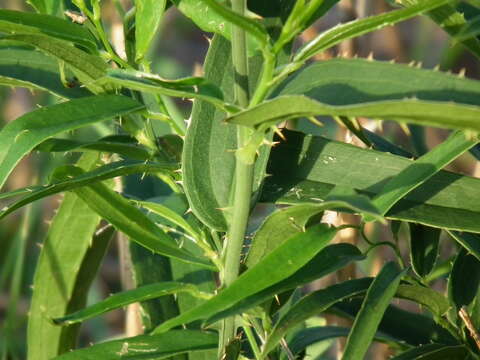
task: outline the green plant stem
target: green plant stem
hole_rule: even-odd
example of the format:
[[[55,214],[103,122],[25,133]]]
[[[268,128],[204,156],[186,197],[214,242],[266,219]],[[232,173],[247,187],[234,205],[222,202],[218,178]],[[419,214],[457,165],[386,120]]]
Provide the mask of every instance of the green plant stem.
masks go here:
[[[253,180],[253,164],[248,164],[237,157],[236,161],[235,182],[234,188],[232,220],[227,237],[227,244],[225,260],[225,268],[223,276],[223,285],[228,287],[237,279],[239,271],[241,253],[250,210],[250,202]],[[237,105],[243,108],[248,107],[249,101],[248,76],[248,63],[246,41],[246,33],[240,28],[234,25],[232,35],[232,59],[235,77],[234,92]],[[236,329],[235,321],[235,317],[231,317],[224,320],[222,324],[222,330],[220,339],[219,356],[222,356],[228,343],[234,338]],[[251,132],[249,129],[238,126],[237,131],[238,148],[241,148],[247,143]],[[232,0],[232,9],[242,15],[246,12],[246,0]]]
[[[246,336],[254,354],[256,360],[262,359],[262,357],[261,352],[251,328],[251,326],[247,319],[244,318],[243,321],[244,322],[243,327]]]

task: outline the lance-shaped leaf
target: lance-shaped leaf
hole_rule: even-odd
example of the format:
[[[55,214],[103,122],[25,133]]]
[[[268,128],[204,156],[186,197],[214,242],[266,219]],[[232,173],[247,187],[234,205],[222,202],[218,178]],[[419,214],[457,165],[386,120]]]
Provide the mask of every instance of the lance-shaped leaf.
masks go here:
[[[142,109],[143,105],[130,98],[116,95],[105,95],[77,99],[67,102],[41,108],[24,115],[4,126],[0,132],[0,189],[15,166],[26,154],[43,141],[58,134],[90,125],[94,123]]]
[[[463,345],[453,346],[447,346],[440,344],[429,344],[427,345],[421,346],[407,351],[395,357],[391,358],[391,360],[414,360],[418,359],[427,360],[465,360],[468,356],[469,352],[467,348]]]
[[[412,163],[412,161],[401,157],[372,150],[362,149],[351,145],[333,141],[320,137],[306,136],[300,132],[284,131],[287,140],[273,148],[268,173],[273,175],[265,179],[264,191],[262,193],[263,201],[285,203],[319,202],[324,200],[334,186],[343,186],[352,188],[363,194],[373,196],[379,193],[386,182]],[[410,193],[393,207],[386,215],[387,218],[419,223],[435,227],[476,232],[480,232],[480,204],[476,201],[480,180],[463,175],[440,171],[421,186]]]
[[[61,0],[27,0],[26,2],[32,6],[37,12],[41,13],[54,15],[57,13],[61,6]]]
[[[206,319],[247,297],[255,294],[287,278],[293,274],[310,260],[323,248],[324,248],[337,232],[336,228],[330,228],[322,224],[310,228],[305,232],[296,235],[290,238],[274,250],[255,266],[245,272],[233,283],[227,288],[222,291],[216,296],[199,306],[172,319],[167,321],[155,329],[153,333],[159,333],[164,332],[173,327],[186,323],[201,319]],[[260,276],[260,274],[268,274],[268,276]]]
[[[410,237],[410,255],[412,267],[416,274],[421,277],[427,276],[434,269],[438,255],[441,230],[424,226],[419,224],[409,223]]]
[[[91,211],[86,204],[74,194],[67,194],[53,220],[44,243],[36,269],[33,284],[33,292],[29,315],[27,340],[29,360],[47,360],[62,353],[71,350],[75,345],[78,326],[61,328],[53,325],[49,319],[54,316],[61,316],[84,307],[89,286],[95,274],[112,233],[110,230],[92,242],[95,230],[100,220],[99,216]],[[86,170],[94,168],[98,160],[98,154],[91,154],[81,159],[78,165]],[[83,274],[83,281],[79,281]]]
[[[216,333],[191,330],[173,330],[166,333],[157,335],[144,335],[100,343],[87,348],[67,353],[54,359],[61,360],[94,360],[98,359],[107,360],[134,359],[154,360],[174,357],[174,355],[216,348],[218,345],[218,337]]]
[[[230,191],[234,177],[235,161],[235,155],[234,151],[237,147],[236,126],[223,124],[221,120],[227,115],[205,101],[195,101],[192,111],[191,121],[185,138],[182,165],[184,188],[193,212],[202,222],[215,229],[223,231],[227,231],[228,213],[226,208],[230,205]],[[207,81],[223,89],[225,101],[230,103],[234,101],[233,92],[233,66],[231,62],[231,50],[230,43],[220,36],[215,36],[211,43],[205,63],[205,77]],[[255,177],[253,187],[253,191],[258,193],[263,181],[269,151],[268,147],[263,147],[257,160],[255,168]],[[253,89],[263,60],[257,56],[249,60],[249,73],[250,89]]]
[[[87,49],[91,52],[96,52],[96,41],[92,34],[85,28],[79,25],[58,17],[50,15],[25,12],[4,9],[0,9],[0,32],[11,34],[40,35],[46,35],[55,38],[68,41],[79,45]]]
[[[366,196],[358,195],[353,195],[337,197],[330,195],[326,201],[320,204],[303,204],[297,205],[276,211],[267,217],[255,234],[252,240],[246,263],[249,268],[255,265],[266,255],[273,250],[290,237],[305,230],[305,227],[310,219],[316,215],[321,215],[325,210],[332,209],[347,209],[357,213],[369,214],[377,217],[380,221],[382,218],[378,216],[378,212]]]
[[[5,44],[0,46],[0,85],[30,88],[28,89],[47,91],[57,96],[69,99],[86,96],[90,93],[85,89],[78,87],[69,88],[61,82],[59,72],[59,66],[57,61],[37,51],[28,48]]]
[[[68,139],[52,138],[48,139],[37,146],[35,150],[47,152],[73,152],[96,151],[111,153],[115,153],[128,158],[139,160],[149,160],[152,156],[148,149],[139,144],[132,138],[128,136],[116,135],[112,136],[109,136],[95,141],[83,142]]]
[[[192,262],[213,270],[216,270],[208,261],[194,256],[184,249],[162,230],[141,211],[122,196],[111,190],[102,183],[96,183],[73,190],[91,209],[113,225],[116,229],[124,233],[140,245],[154,252],[170,257],[174,257],[183,261]],[[62,170],[63,174],[58,173],[59,178],[67,178],[70,176],[80,176],[83,172],[79,168],[72,166],[65,166]]]
[[[228,118],[227,122],[250,127],[274,125],[286,120],[302,117],[310,117],[319,115],[330,116],[366,117],[377,119],[386,119],[406,123],[447,128],[480,131],[480,108],[479,106],[416,100],[417,99],[406,100],[380,101],[371,103],[337,106],[328,105],[300,95],[292,95],[288,96],[281,96],[263,103],[251,109],[240,112]]]
[[[373,203],[378,207],[382,214],[386,213],[401,199],[407,194],[424,183],[444,167],[479,142],[475,140],[468,139],[465,133],[458,131],[452,134],[443,142],[430,151],[413,162],[411,165],[404,169],[397,175],[387,182],[380,193],[375,196]]]
[[[304,62],[309,58],[320,52],[324,51],[348,39],[354,38],[370,32],[375,31],[387,26],[391,26],[399,22],[404,21],[413,17],[451,2],[451,0],[426,0],[408,8],[397,10],[382,14],[352,21],[332,28],[320,34],[313,40],[300,49],[294,58],[294,61]]]
[[[373,281],[368,290],[359,312],[356,317],[347,340],[342,359],[346,360],[351,359],[359,359],[363,358],[367,351],[370,344],[373,339],[384,313],[388,306],[396,291],[403,273],[398,271],[395,264],[389,261],[382,269]]]
[[[208,102],[225,111],[231,110],[236,111],[236,107],[224,103],[223,99],[223,95],[220,89],[214,85],[209,83],[202,78],[195,77],[175,80],[166,80],[156,75],[139,72],[114,69],[108,71],[106,76],[97,83],[102,84],[106,83],[121,86],[135,90],[156,93],[175,97],[188,98],[197,98]]]
[[[171,294],[176,294],[182,292],[187,292],[193,295],[205,298],[208,294],[201,294],[195,286],[191,284],[180,283],[176,282],[162,282],[153,284],[145,285],[141,287],[112,295],[107,299],[71,314],[53,319],[53,322],[58,325],[69,325],[87,320],[91,318],[136,302],[141,302],[164,296]]]
[[[463,14],[455,9],[454,4],[446,4],[438,8],[429,11],[428,16],[446,32],[450,35],[454,37],[461,34],[466,24],[467,23]],[[475,55],[475,56],[480,57],[480,41],[476,38],[469,38],[461,41],[462,45]],[[423,2],[420,0],[401,0],[396,2],[408,7],[415,6]]]
[[[456,308],[458,310],[462,308],[462,306],[468,306],[474,299],[477,294],[480,283],[480,261],[474,256],[468,253],[466,249],[463,247],[456,257],[452,268],[448,282],[448,295],[451,302]]]
[[[149,49],[162,19],[166,5],[166,0],[137,0],[135,3],[136,8],[135,17],[135,43],[136,51],[135,58],[137,62],[143,59]]]
[[[464,232],[452,231],[447,231],[449,235],[474,256],[480,261],[480,236],[476,234]]]
[[[138,173],[143,174],[168,172],[176,168],[170,164],[132,161],[121,161],[110,163],[97,168],[93,170],[68,179],[53,182],[44,186],[30,187],[23,189],[16,190],[10,193],[5,193],[1,194],[1,198],[6,198],[10,195],[15,196],[19,194],[27,193],[28,195],[0,210],[0,219],[1,219],[14,211],[28,204],[40,199],[65,191],[69,191],[92,183],[109,179],[121,176],[125,176]],[[65,169],[59,168],[53,173],[52,178],[57,178],[56,172],[61,174]]]
[[[372,278],[364,278],[347,281],[339,284],[333,285],[325,289],[319,290],[306,296],[292,306],[286,313],[282,315],[269,335],[263,349],[265,355],[272,351],[288,330],[296,326],[312,316],[319,314],[334,304],[344,299],[352,297],[366,292],[371,284]]]

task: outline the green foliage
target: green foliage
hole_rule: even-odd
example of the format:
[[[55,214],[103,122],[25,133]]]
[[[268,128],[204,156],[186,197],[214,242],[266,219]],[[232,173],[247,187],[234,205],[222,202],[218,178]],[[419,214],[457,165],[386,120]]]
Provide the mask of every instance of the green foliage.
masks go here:
[[[36,13],[0,9],[0,85],[30,89],[47,95],[36,100],[49,105],[33,110],[4,125],[0,131],[0,200],[8,203],[0,212],[0,219],[33,202],[60,193],[65,194],[44,241],[35,272],[28,324],[28,359],[170,359],[174,360],[249,359],[262,360],[307,359],[316,344],[329,347],[327,340],[346,337],[342,360],[363,360],[373,342],[388,344],[394,359],[451,359],[472,360],[479,357],[480,269],[480,179],[443,169],[469,151],[477,155],[480,109],[480,82],[436,70],[359,58],[316,60],[339,44],[418,16],[428,16],[474,55],[480,56],[478,17],[460,14],[467,5],[451,0],[400,0],[395,10],[346,22],[316,34],[299,46],[291,46],[317,20],[336,9],[337,0],[218,1],[214,0],[136,0],[129,10],[120,1],[112,1],[123,23],[126,59],[110,44],[104,4],[98,0],[51,1],[29,0]],[[170,8],[176,8],[202,30],[213,33],[201,75],[168,80],[155,73],[160,65],[151,55],[157,34]],[[81,322],[138,302],[145,334],[97,343],[82,349],[77,345]],[[87,307],[86,298],[116,229],[125,235],[126,282],[134,285]],[[49,179],[11,190],[8,180],[20,160],[33,152],[82,154],[73,166],[69,156],[49,171]],[[304,118],[330,125],[328,117],[352,132],[367,148],[300,131],[307,128]],[[416,159],[393,138],[362,128],[363,118],[400,124],[417,155]],[[381,246],[392,249],[396,261],[386,262],[376,276],[351,276],[358,263],[358,274],[369,274],[371,264],[382,264]],[[431,150],[424,138],[427,126],[453,130]],[[329,313],[354,320],[350,327],[323,325],[317,317]],[[393,219],[392,232],[378,242],[370,227],[384,224]],[[186,120],[171,98],[192,99],[193,107]],[[365,243],[342,243],[343,231],[359,232]],[[419,311],[409,311],[391,304],[395,297],[417,305]],[[320,279],[324,281],[316,291],[302,292],[310,282]],[[403,242],[402,222],[408,223],[410,241]],[[470,0],[467,10],[478,14],[479,2]],[[81,11],[67,14],[75,23],[60,16],[64,9]],[[338,213],[347,213],[343,225],[338,225]],[[113,119],[115,126],[101,126],[103,121]],[[153,182],[155,191],[146,189]]]

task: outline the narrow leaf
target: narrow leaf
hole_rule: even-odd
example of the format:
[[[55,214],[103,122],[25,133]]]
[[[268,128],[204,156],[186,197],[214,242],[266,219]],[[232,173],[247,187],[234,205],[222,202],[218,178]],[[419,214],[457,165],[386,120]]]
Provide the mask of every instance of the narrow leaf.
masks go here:
[[[9,34],[34,35],[46,35],[55,38],[68,41],[80,45],[94,54],[97,48],[95,39],[91,33],[85,28],[79,25],[55,16],[43,14],[38,14],[5,9],[0,9],[0,32]],[[55,1],[49,0],[49,3]]]
[[[172,165],[168,164],[132,161],[121,161],[110,163],[97,168],[96,169],[68,179],[58,181],[54,181],[44,186],[30,187],[13,191],[10,195],[16,195],[20,193],[27,193],[28,195],[0,210],[0,219],[28,204],[37,200],[65,191],[69,191],[92,183],[109,179],[121,176],[125,176],[133,174],[146,174],[167,172],[174,169]],[[8,198],[10,193],[3,193],[1,198]],[[59,168],[57,172],[62,173],[66,168]],[[54,171],[52,178],[58,177]]]
[[[390,262],[385,265],[369,287],[361,308],[356,317],[347,340],[342,360],[354,359],[363,359],[376,332],[385,311],[396,291],[403,273],[398,271],[394,262]]]
[[[69,88],[60,81],[59,69],[58,62],[51,58],[37,51],[22,47],[10,45],[2,45],[0,48],[0,84],[7,86],[23,87],[36,90],[48,91],[57,96],[68,99],[87,96],[90,93],[85,89],[80,88],[76,83],[73,88]]]
[[[289,204],[324,201],[334,186],[350,187],[363,194],[373,196],[379,193],[386,182],[412,163],[411,160],[385,153],[364,149],[319,137],[307,136],[299,132],[285,131],[283,133],[287,140],[273,148],[268,173],[273,175],[266,178],[262,196],[264,202],[276,202]],[[410,193],[398,203],[386,214],[386,218],[419,223],[434,227],[475,232],[480,232],[480,204],[476,201],[480,180],[463,175],[440,171],[421,186]],[[355,166],[352,165],[351,159],[355,159]]]
[[[143,108],[141,104],[129,98],[115,95],[106,95],[77,99],[64,103],[41,108],[26,114],[4,126],[0,132],[0,189],[15,166],[21,159],[25,155],[44,140],[63,132],[77,129],[94,123],[130,113]]]
[[[201,294],[194,285],[175,282],[163,282],[153,284],[145,285],[141,287],[112,295],[108,298],[100,302],[81,310],[71,314],[53,319],[53,322],[58,325],[69,325],[87,320],[91,318],[136,302],[140,302],[172,294],[183,292],[187,292],[195,296],[206,297],[208,294]]]
[[[454,304],[457,310],[461,309],[464,306],[468,306],[474,299],[477,293],[480,283],[480,261],[474,256],[468,253],[466,249],[462,248],[455,259],[448,282],[448,293],[451,303]]]
[[[298,234],[290,238],[268,255],[260,262],[255,266],[245,272],[233,283],[214,297],[203,304],[164,323],[155,329],[153,333],[160,333],[179,325],[201,319],[205,319],[245,298],[269,287],[292,275],[316,255],[320,250],[326,246],[336,233],[336,229],[328,227],[324,225],[318,225],[308,229],[306,232]],[[260,276],[260,274],[271,274],[268,277]]]
[[[174,355],[215,348],[218,346],[218,336],[214,333],[189,330],[173,330],[166,333],[155,335],[144,335],[101,343],[87,348],[67,353],[54,359],[61,360],[118,360],[122,359],[143,360],[155,360],[159,359],[170,358]]]
[[[449,235],[468,251],[470,253],[474,256],[480,261],[480,235],[465,232],[451,231],[447,231]]]
[[[411,223],[409,224],[410,236],[410,255],[412,267],[416,274],[421,277],[427,276],[434,269],[438,256],[440,236],[441,230],[418,224]]]
[[[390,359],[393,360],[414,360],[418,359],[425,360],[466,360],[469,353],[467,349],[464,345],[454,346],[446,346],[439,344],[429,344],[420,347],[409,350],[397,356]]]
[[[138,62],[144,58],[153,40],[162,19],[166,4],[166,0],[136,0],[135,4],[136,8],[135,19],[135,45],[136,49],[135,60]]]

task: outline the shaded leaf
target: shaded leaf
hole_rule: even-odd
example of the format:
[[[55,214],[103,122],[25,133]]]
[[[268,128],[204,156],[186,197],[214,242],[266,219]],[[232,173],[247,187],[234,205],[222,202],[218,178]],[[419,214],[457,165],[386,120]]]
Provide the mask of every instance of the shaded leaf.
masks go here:
[[[169,358],[173,355],[214,348],[218,347],[218,336],[214,333],[189,330],[173,330],[166,333],[155,335],[144,335],[101,343],[87,348],[67,353],[55,359],[62,360],[94,360],[101,359],[105,360],[130,359],[149,360]]]
[[[467,349],[463,346],[446,346],[438,344],[430,344],[409,350],[395,357],[391,358],[391,360],[458,360],[465,360],[469,353]]]
[[[410,254],[412,267],[416,274],[421,277],[425,277],[433,270],[437,260],[438,255],[441,230],[424,226],[419,224],[409,223],[410,237]]]
[[[255,266],[245,272],[227,288],[211,299],[199,306],[186,312],[171,320],[167,321],[155,329],[153,333],[158,333],[166,331],[171,328],[179,325],[201,319],[206,319],[247,297],[259,292],[285,279],[292,275],[316,255],[321,249],[325,247],[335,234],[337,230],[323,225],[318,225],[308,229],[306,232],[298,234],[290,238],[268,255],[260,262]],[[260,274],[271,274],[267,277]],[[292,257],[293,254],[297,255]]]
[[[325,200],[332,188],[337,185],[353,188],[363,194],[373,196],[380,192],[386,182],[412,163],[410,160],[389,154],[360,148],[351,145],[333,141],[320,137],[307,136],[299,132],[284,131],[287,141],[273,147],[268,173],[273,175],[266,178],[262,197],[262,201],[293,204],[306,202],[315,203]],[[478,179],[444,171],[440,171],[421,186],[410,193],[398,203],[386,214],[386,218],[419,223],[430,226],[456,230],[480,232],[480,206],[475,195],[480,183]],[[350,159],[355,159],[354,165]]]
[[[373,339],[385,311],[396,291],[403,273],[397,270],[395,263],[390,262],[385,265],[369,287],[361,308],[355,319],[346,343],[342,359],[344,360],[351,359],[362,359],[365,355],[371,342]]]
[[[447,231],[449,235],[468,251],[470,253],[474,256],[480,261],[480,235],[465,232],[451,231]]]
[[[448,282],[448,293],[450,301],[455,305],[458,311],[463,306],[468,306],[474,299],[477,293],[480,283],[480,262],[474,255],[467,253],[466,249],[462,248],[455,259]]]
[[[2,187],[11,171],[20,160],[25,155],[37,145],[48,138],[67,131],[74,130],[101,121],[142,109],[143,105],[127,97],[115,95],[104,95],[77,99],[67,102],[41,108],[24,115],[4,126],[0,132],[0,188]]]

